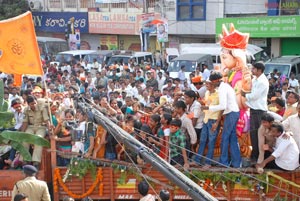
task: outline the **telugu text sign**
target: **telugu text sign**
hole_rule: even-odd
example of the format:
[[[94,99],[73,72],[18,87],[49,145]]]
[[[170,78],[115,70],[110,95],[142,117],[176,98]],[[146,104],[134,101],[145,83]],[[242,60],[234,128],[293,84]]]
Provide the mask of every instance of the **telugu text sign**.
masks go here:
[[[36,31],[51,32],[60,33],[64,33],[66,28],[67,28],[68,21],[73,17],[75,18],[74,22],[74,26],[75,28],[80,30],[81,33],[88,33],[88,16],[86,12],[79,13],[77,12],[32,12],[35,29]]]
[[[222,24],[225,24],[228,28],[230,23],[233,23],[236,29],[241,32],[250,33],[250,38],[265,38],[288,37],[300,37],[300,16],[279,16],[277,17],[259,17],[253,18],[255,17],[247,18],[220,18],[216,19],[216,34],[218,37],[220,33],[221,35]]]
[[[134,35],[138,35],[140,31],[139,24],[140,16],[139,18],[138,14],[118,13],[89,12],[89,32],[92,33],[113,34]]]

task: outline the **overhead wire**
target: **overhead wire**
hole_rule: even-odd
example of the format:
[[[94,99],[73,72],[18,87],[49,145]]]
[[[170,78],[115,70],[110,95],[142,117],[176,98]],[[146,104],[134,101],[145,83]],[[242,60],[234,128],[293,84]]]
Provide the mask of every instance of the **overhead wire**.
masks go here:
[[[224,165],[220,163],[219,162],[212,159],[206,158],[205,156],[199,155],[198,154],[198,153],[193,152],[184,148],[186,150],[190,152],[203,158],[207,159],[217,164],[222,167],[224,167],[230,171],[239,173],[242,175],[249,177],[249,178],[254,180],[260,183],[262,183],[270,186],[293,196],[300,198],[300,196],[297,195],[293,193],[286,190],[287,189],[282,189],[282,188],[272,184],[266,182],[255,177],[251,175],[246,173],[247,171],[247,167],[244,172],[239,169],[233,168],[232,168],[229,166]],[[182,169],[186,172],[190,172],[186,170],[180,165]],[[129,155],[130,161],[134,163],[134,162],[130,156]],[[223,174],[222,176],[230,180],[231,179],[227,177]],[[147,134],[150,136],[155,137],[155,136],[149,133]],[[190,175],[192,176],[196,178],[198,178],[194,175]],[[237,181],[233,181],[231,182],[238,183]],[[172,146],[176,146],[178,145],[172,144]],[[164,146],[163,144],[159,142],[162,146]],[[127,151],[126,154],[128,154]],[[114,137],[117,139],[115,136]],[[137,130],[139,130],[138,128]],[[182,148],[181,146],[180,148]]]
[[[287,191],[287,190],[272,184],[271,184],[259,179],[258,178],[246,173],[248,169],[249,168],[242,168],[244,169],[237,168],[233,168],[229,166],[227,166],[213,159],[207,158],[207,157],[203,155],[199,155],[199,154],[185,148],[183,148],[175,144],[173,144],[169,142],[172,146],[176,146],[176,147],[184,149],[188,152],[190,152],[206,160],[208,160],[216,164],[221,167],[223,167],[229,170],[230,171],[241,174],[242,175],[254,180],[260,183],[266,184],[270,186],[278,189],[293,196],[298,196],[296,197],[300,198],[300,195]],[[183,166],[177,163],[177,164],[181,166],[181,167],[185,172],[189,172],[194,178],[199,180],[196,175],[192,174],[184,168],[183,167]],[[236,181],[234,181],[223,174],[222,173],[222,177],[226,178],[226,179],[230,180],[235,183],[240,184],[242,184]],[[154,137],[155,137],[153,134],[147,133],[147,135]],[[163,146],[165,145],[159,142],[161,146]],[[197,164],[201,167],[203,165],[201,164]],[[164,139],[161,140],[165,141]],[[137,130],[139,130],[138,128]],[[242,171],[243,170],[245,171]]]

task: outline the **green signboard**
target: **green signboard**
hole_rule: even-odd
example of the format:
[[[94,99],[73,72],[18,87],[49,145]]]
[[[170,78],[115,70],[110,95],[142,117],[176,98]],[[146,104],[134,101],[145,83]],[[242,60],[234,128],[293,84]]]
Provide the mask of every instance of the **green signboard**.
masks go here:
[[[300,37],[300,16],[274,16],[270,17],[260,17],[238,18],[216,18],[216,32],[217,38],[222,31],[222,24],[225,24],[229,31],[229,23],[233,23],[236,29],[241,32],[246,33],[250,33],[250,38],[267,38],[296,37]]]

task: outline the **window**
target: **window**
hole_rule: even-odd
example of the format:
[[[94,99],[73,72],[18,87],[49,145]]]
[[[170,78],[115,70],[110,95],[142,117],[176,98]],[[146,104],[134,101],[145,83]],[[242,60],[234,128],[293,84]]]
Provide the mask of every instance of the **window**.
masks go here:
[[[206,0],[177,0],[177,19],[178,21],[182,21],[189,20],[189,21],[194,20],[206,20]]]

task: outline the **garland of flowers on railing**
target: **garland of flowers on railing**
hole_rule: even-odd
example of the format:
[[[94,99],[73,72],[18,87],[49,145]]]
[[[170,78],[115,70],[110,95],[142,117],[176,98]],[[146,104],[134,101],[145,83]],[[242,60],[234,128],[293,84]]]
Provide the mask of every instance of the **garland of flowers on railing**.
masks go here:
[[[226,184],[228,181],[232,188],[234,188],[234,184],[239,184],[247,188],[252,192],[257,191],[257,192],[263,190],[267,193],[269,189],[268,188],[268,184],[272,184],[274,183],[274,179],[270,179],[267,174],[255,175],[256,181],[254,178],[250,178],[246,175],[240,173],[222,172],[208,172],[196,170],[193,170],[189,173],[184,173],[191,179],[195,181],[193,182],[199,183],[199,185],[205,189],[207,189],[209,185],[210,186],[214,188],[220,183],[222,184],[222,187],[225,193],[228,190]]]
[[[68,196],[72,197],[76,199],[81,199],[88,196],[94,191],[98,184],[99,191],[99,195],[102,196],[103,196],[103,187],[104,189],[103,179],[102,168],[98,168],[98,170],[96,178],[91,187],[84,193],[79,195],[74,193],[70,190],[68,188],[64,182],[60,173],[60,169],[59,168],[55,168],[54,173],[54,179],[53,183],[54,187],[54,192],[58,192],[58,183],[68,195]]]

